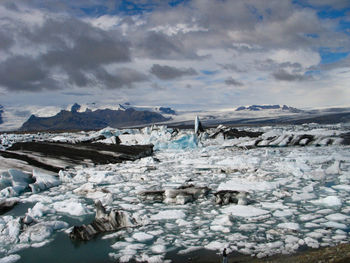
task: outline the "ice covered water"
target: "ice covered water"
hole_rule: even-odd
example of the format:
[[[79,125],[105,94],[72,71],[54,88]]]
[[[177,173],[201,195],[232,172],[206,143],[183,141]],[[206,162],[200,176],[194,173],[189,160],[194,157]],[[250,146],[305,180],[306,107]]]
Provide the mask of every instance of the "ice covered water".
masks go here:
[[[79,141],[103,134],[107,137],[118,136],[124,144],[143,144],[154,143],[155,155],[132,162],[84,167],[76,167],[61,171],[59,177],[53,178],[35,171],[30,178],[19,170],[10,172],[7,167],[1,171],[1,188],[12,187],[16,194],[12,196],[2,195],[2,199],[19,198],[18,210],[13,209],[0,217],[0,254],[5,262],[24,262],[21,255],[27,251],[49,247],[60,235],[69,233],[71,226],[89,222],[94,214],[93,202],[99,200],[108,208],[122,209],[132,214],[139,224],[135,227],[108,234],[94,241],[97,247],[99,242],[108,247],[105,257],[127,263],[131,259],[138,261],[164,262],[167,252],[178,250],[183,252],[201,249],[220,250],[226,247],[231,251],[262,257],[278,253],[291,253],[303,247],[315,248],[349,241],[350,211],[349,207],[350,157],[349,146],[341,145],[341,134],[347,131],[340,126],[323,126],[310,128],[306,126],[266,127],[251,129],[264,132],[258,144],[256,139],[245,137],[228,139],[218,136],[213,139],[203,135],[197,137],[193,131],[177,131],[163,126],[126,131],[108,128],[98,132],[54,135],[40,134],[44,140]],[[169,203],[144,200],[138,194],[143,191],[175,189],[185,184],[211,188],[211,192],[206,196],[184,204]],[[214,193],[218,191],[247,191],[247,204],[216,205]],[[17,141],[31,140],[38,135],[9,135],[2,135],[3,148]],[[306,133],[315,137],[311,144],[300,137]],[[289,144],[297,138],[301,140],[298,146]],[[67,237],[59,242],[71,242]],[[23,219],[28,223],[23,229]],[[36,185],[32,191],[29,185]]]

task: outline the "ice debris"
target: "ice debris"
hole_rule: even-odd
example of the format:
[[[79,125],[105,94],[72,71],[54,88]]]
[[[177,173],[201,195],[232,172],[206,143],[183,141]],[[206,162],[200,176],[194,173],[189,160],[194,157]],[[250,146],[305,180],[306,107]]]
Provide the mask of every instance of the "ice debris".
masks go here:
[[[135,219],[130,216],[127,212],[123,211],[114,210],[114,209],[107,213],[104,207],[100,201],[95,202],[96,213],[95,218],[92,223],[88,224],[89,225],[76,226],[75,225],[69,235],[71,239],[85,241],[90,240],[100,233],[107,232],[116,231],[126,227],[130,227],[135,225],[136,223]]]

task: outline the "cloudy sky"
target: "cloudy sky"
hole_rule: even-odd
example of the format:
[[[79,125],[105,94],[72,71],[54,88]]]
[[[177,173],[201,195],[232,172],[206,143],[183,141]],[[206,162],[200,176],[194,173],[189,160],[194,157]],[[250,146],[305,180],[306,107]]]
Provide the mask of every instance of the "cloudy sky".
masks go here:
[[[0,104],[7,106],[37,105],[42,106],[65,106],[74,102],[83,103],[96,103],[108,105],[126,102],[139,105],[156,105],[171,106],[177,109],[206,109],[225,108],[251,104],[286,104],[297,107],[350,106],[350,0],[342,0],[144,0],[1,0],[0,5]]]

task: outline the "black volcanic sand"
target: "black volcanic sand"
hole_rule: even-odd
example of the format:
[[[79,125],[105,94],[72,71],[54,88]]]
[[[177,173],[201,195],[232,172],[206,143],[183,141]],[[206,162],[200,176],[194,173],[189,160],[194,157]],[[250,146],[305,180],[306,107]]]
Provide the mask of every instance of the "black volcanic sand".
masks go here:
[[[12,158],[22,160],[33,166],[55,172],[65,168],[66,167],[59,167],[51,165],[45,162],[45,157],[59,159],[71,165],[85,164],[89,160],[95,164],[119,163],[128,160],[133,161],[140,158],[152,155],[153,153],[153,145],[134,145],[130,146],[126,145],[110,145],[99,143],[79,143],[75,144],[63,143],[39,142],[20,142],[13,145],[5,151],[0,151],[0,155],[6,158]],[[34,158],[30,155],[38,156],[43,159],[42,161]]]
[[[350,263],[350,243],[345,244],[341,244],[331,247],[324,247],[317,249],[304,248],[293,254],[284,255],[280,254],[259,259],[248,255],[243,255],[236,252],[228,254],[228,263],[325,263],[329,262],[340,263]],[[222,262],[222,255],[217,252],[204,249],[202,249],[183,255],[178,255],[176,251],[168,253],[165,259],[170,259],[174,263],[218,263]]]

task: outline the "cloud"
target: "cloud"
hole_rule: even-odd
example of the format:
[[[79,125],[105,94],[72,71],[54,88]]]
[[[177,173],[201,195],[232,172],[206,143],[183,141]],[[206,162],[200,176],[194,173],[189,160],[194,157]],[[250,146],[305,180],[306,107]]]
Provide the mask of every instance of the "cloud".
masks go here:
[[[168,66],[162,66],[158,64],[153,64],[152,68],[150,70],[151,73],[156,76],[160,79],[165,80],[169,80],[185,76],[191,76],[199,74],[192,68],[179,68]]]
[[[62,92],[61,94],[68,96],[80,96],[78,97],[85,96],[89,96],[93,95],[92,93],[84,92]]]
[[[224,69],[229,71],[233,71],[239,73],[241,73],[248,72],[244,69],[242,69],[236,65],[232,63],[230,64],[218,64],[220,67]]]
[[[144,74],[133,69],[125,68],[121,68],[116,71],[115,74],[111,74],[105,70],[101,68],[100,70],[96,71],[94,75],[95,75],[96,79],[101,82],[102,87],[104,87],[110,89],[116,89],[124,87],[128,87],[131,88],[133,84],[134,83],[148,81],[148,77]]]
[[[273,77],[277,80],[288,81],[302,81],[311,80],[314,78],[310,75],[308,75],[296,73],[290,73],[283,69],[281,69],[273,73]]]
[[[240,87],[244,85],[243,83],[236,80],[231,77],[229,77],[229,78],[225,80],[226,85],[228,85]]]
[[[179,60],[188,59],[201,59],[201,57],[197,55],[196,50],[192,47],[185,46],[183,41],[175,35],[173,36],[169,36],[163,33],[159,32],[155,32],[151,31],[146,33],[142,32],[135,36],[133,40],[135,47],[135,55],[155,59]]]
[[[9,58],[0,64],[0,85],[6,87],[10,91],[38,91],[49,88],[50,89],[59,89],[59,83],[51,77],[48,68],[44,66],[41,62],[35,59],[29,57],[21,56],[14,56]]]
[[[2,42],[2,46],[7,47],[14,41],[26,43],[26,47],[22,47],[25,54],[17,55],[13,55],[10,53],[8,58],[0,64],[0,85],[11,91],[35,91],[61,89],[67,88],[67,85],[81,87],[91,86],[97,83],[99,87],[111,89],[126,87],[131,87],[133,82],[147,81],[147,77],[142,73],[124,67],[118,72],[114,72],[112,76],[104,67],[113,64],[131,62],[130,43],[119,35],[117,31],[109,32],[102,30],[82,21],[72,18],[56,19],[47,19],[42,25],[32,27],[19,23],[19,27],[13,35],[13,39]]]
[[[294,71],[292,72],[300,72],[305,69],[304,68],[300,63],[296,62],[289,62],[291,61],[279,63],[274,60],[269,58],[270,59],[260,60],[255,60],[255,68],[261,71],[266,71],[268,72],[273,71],[277,71],[281,69],[290,69]]]
[[[4,32],[6,31],[2,28],[1,30],[0,28],[0,50],[6,50],[13,45],[14,42],[12,38],[10,37],[8,32]]]
[[[292,1],[270,0],[237,0],[233,1],[211,0],[190,0],[169,6],[168,1],[156,0],[117,1],[81,0],[72,1],[38,0],[2,0],[0,5],[0,90],[9,97],[15,97],[18,91],[33,91],[32,97],[43,96],[43,101],[54,93],[60,95],[61,101],[71,99],[64,95],[73,92],[85,94],[95,100],[97,95],[101,99],[112,93],[114,97],[129,94],[133,100],[163,101],[178,95],[177,101],[186,100],[184,88],[188,83],[191,92],[203,91],[204,105],[223,100],[231,103],[233,96],[239,101],[244,95],[246,103],[255,96],[265,95],[262,99],[279,101],[278,95],[295,94],[289,98],[300,102],[303,88],[300,82],[317,78],[310,85],[331,88],[325,80],[336,80],[335,72],[343,71],[350,66],[348,57],[326,65],[319,55],[323,47],[333,52],[344,53],[350,50],[350,38],[346,31],[345,15],[341,18],[324,17],[318,12],[326,6],[332,10],[346,7],[348,0],[304,0]],[[154,98],[145,98],[156,90],[161,96]],[[221,97],[210,96],[209,90],[214,93],[220,90]],[[347,89],[345,82],[338,82],[339,89]],[[231,92],[233,87],[245,86],[245,90],[236,88],[235,94]],[[160,80],[177,80],[159,84]],[[288,85],[281,85],[280,81],[288,81]],[[205,75],[205,70],[216,73]],[[106,88],[109,92],[98,92]],[[132,3],[130,8],[124,3]],[[162,86],[158,88],[152,82]]]

